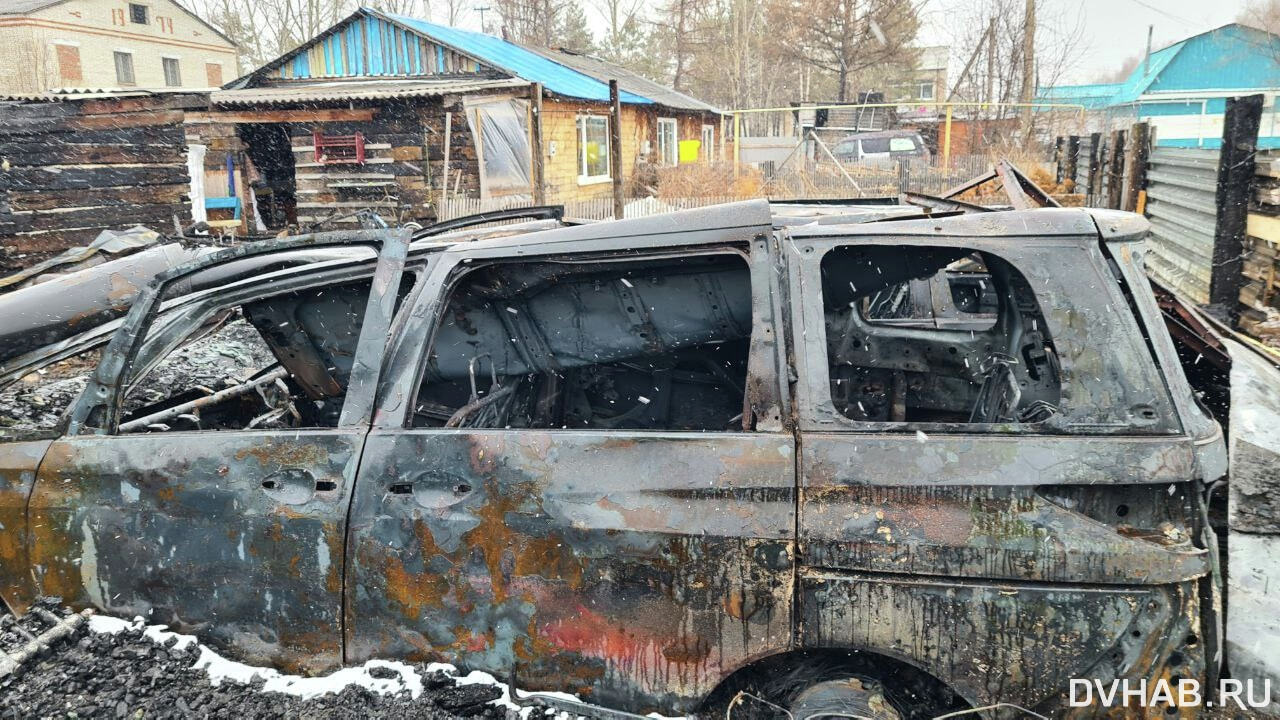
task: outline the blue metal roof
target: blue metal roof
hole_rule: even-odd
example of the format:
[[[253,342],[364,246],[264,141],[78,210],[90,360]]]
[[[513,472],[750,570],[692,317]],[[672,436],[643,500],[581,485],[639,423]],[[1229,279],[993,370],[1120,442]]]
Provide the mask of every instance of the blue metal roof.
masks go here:
[[[386,17],[414,31],[527,81],[541,83],[546,90],[559,95],[607,103],[610,99],[609,85],[515,44],[487,34],[438,25],[414,18],[362,8],[369,13]],[[649,98],[620,90],[620,102],[627,104],[654,104]]]
[[[1134,103],[1146,94],[1164,92],[1280,89],[1280,36],[1238,24],[1230,24],[1183,40],[1152,53],[1148,61],[1141,62],[1123,83],[1048,87],[1039,91],[1037,100],[1052,102],[1074,102],[1092,109]]]

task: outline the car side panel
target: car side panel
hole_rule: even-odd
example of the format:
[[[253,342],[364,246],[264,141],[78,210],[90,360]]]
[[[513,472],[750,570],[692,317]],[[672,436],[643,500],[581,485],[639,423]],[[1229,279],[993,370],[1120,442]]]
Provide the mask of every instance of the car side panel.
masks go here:
[[[787,434],[423,429],[373,432],[369,439],[352,514],[348,562],[348,662],[359,662],[378,655],[447,661],[505,676],[515,669],[522,688],[574,691],[590,702],[636,711],[674,713],[690,710],[728,673],[747,662],[788,648],[791,642],[794,515],[793,438]]]
[[[30,557],[38,593],[58,596],[74,607],[92,607],[120,617],[140,616],[185,632],[198,632],[205,642],[249,662],[308,672],[330,671],[341,663],[340,617],[345,519],[362,433],[335,430],[287,430],[72,437],[53,443],[42,466],[30,504]]]

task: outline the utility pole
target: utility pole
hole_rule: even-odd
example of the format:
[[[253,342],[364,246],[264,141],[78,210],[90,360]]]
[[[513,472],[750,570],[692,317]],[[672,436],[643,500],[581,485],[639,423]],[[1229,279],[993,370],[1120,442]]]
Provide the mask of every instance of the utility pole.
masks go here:
[[[1035,49],[1034,45],[1035,33],[1035,0],[1026,0],[1025,18],[1024,23],[1022,85],[1021,103],[1024,103],[1021,125],[1024,145],[1029,147],[1032,142],[1032,108],[1028,105],[1034,101],[1035,81]]]
[[[995,102],[994,87],[995,63],[995,31],[996,19],[994,15],[990,21],[986,36],[988,40],[986,48],[987,54],[987,72],[986,76],[984,100],[989,103]]]
[[[492,9],[488,6],[477,6],[472,8],[480,14],[481,33],[487,32],[484,20],[484,13]]]

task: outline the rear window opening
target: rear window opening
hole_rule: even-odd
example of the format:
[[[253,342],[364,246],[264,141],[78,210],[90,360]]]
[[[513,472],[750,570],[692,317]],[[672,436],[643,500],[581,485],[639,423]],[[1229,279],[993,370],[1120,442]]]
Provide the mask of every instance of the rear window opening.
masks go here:
[[[831,399],[838,413],[851,420],[878,423],[947,423],[1020,425],[1040,423],[1057,414],[1062,394],[1058,358],[1035,296],[1025,278],[1012,265],[989,253],[950,247],[894,246],[841,246],[827,253],[821,266]]]
[[[752,325],[750,276],[745,257],[729,253],[623,262],[497,264],[470,271],[455,284],[429,352],[428,365],[415,406],[415,427],[692,430],[699,431],[742,430],[751,423],[744,418],[748,347]]]

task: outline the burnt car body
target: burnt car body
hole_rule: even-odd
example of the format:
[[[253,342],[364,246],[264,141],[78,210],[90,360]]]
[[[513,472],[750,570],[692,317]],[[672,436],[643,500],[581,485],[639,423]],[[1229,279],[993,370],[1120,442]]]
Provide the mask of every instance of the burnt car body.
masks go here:
[[[313,673],[377,657],[449,661],[519,679],[522,688],[572,691],[594,706],[674,715],[717,706],[741,690],[768,697],[771,677],[804,677],[795,687],[856,679],[846,694],[892,718],[1008,703],[1053,715],[1097,711],[1067,707],[1068,678],[1216,678],[1220,661],[1221,586],[1204,487],[1227,472],[1221,428],[1197,403],[1141,270],[1145,220],[1117,212],[1053,209],[932,217],[886,208],[783,212],[760,201],[477,240],[466,232],[411,244],[408,231],[348,231],[239,247],[163,273],[138,293],[125,317],[49,350],[6,360],[0,375],[24,374],[75,349],[105,344],[99,364],[58,427],[0,434],[0,596],[17,613],[41,594],[186,630],[244,660]],[[132,387],[186,343],[232,319],[254,327],[273,359],[235,389],[135,403]]]

